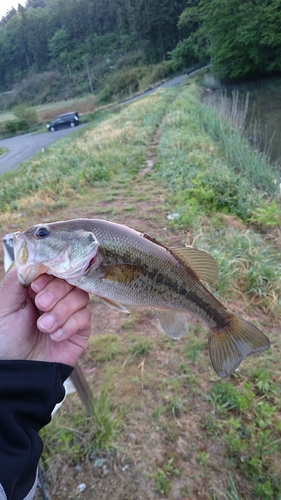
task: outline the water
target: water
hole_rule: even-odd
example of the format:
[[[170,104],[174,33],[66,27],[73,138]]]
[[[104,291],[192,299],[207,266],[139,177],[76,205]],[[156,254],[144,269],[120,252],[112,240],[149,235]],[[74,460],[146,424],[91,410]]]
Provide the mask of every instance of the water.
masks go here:
[[[247,93],[249,94],[249,110],[247,116],[247,123],[250,137],[257,139],[257,148],[268,153],[271,160],[274,164],[281,166],[281,76],[265,78],[227,85],[227,93],[229,94],[234,90],[238,90],[239,94],[239,98],[244,99]],[[255,130],[253,130],[254,122],[256,122]]]

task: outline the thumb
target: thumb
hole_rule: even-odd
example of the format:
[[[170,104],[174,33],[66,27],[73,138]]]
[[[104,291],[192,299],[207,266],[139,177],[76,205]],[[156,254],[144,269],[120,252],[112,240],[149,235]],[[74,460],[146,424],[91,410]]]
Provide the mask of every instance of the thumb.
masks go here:
[[[20,309],[25,305],[28,293],[28,288],[23,287],[20,283],[17,277],[17,272],[15,268],[12,268],[5,276],[0,288],[0,312],[4,311],[6,315],[10,314]]]

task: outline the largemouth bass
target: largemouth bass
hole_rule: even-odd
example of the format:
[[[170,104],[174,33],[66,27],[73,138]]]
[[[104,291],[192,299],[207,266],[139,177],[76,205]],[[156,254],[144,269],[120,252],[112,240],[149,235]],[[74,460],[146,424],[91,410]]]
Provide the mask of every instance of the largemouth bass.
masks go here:
[[[99,297],[108,305],[121,311],[128,312],[127,306],[152,307],[164,331],[170,336],[177,339],[188,332],[186,312],[204,321],[209,328],[209,349],[212,365],[217,374],[222,377],[229,376],[248,355],[258,353],[270,347],[269,340],[262,332],[239,316],[226,309],[203,284],[202,281],[213,284],[217,281],[218,273],[216,262],[209,254],[193,247],[168,248],[149,236],[126,226],[99,219],[75,219],[35,225],[24,232],[14,233],[15,260],[19,281],[27,286],[40,274],[47,273],[64,279],[71,284]]]

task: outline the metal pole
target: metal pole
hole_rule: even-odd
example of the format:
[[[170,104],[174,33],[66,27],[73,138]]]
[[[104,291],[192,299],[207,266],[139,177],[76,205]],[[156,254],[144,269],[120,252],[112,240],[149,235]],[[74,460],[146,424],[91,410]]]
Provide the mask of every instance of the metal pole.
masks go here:
[[[88,78],[90,86],[91,91],[93,94],[93,90],[92,83],[89,70],[88,65],[88,61],[89,60],[85,59],[84,60],[85,63],[88,76]]]

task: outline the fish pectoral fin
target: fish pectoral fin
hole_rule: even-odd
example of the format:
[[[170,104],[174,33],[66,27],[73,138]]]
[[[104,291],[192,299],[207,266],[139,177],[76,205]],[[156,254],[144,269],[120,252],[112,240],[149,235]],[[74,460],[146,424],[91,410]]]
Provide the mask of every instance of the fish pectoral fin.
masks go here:
[[[105,272],[103,278],[114,282],[121,283],[128,283],[134,281],[138,277],[142,270],[138,266],[131,264],[114,264],[112,265],[105,265],[104,270]]]
[[[188,332],[188,325],[186,317],[184,313],[177,312],[177,311],[161,309],[154,309],[155,315],[164,331],[171,337],[175,339],[178,339]]]
[[[230,321],[227,327],[219,330],[213,329],[211,330],[209,338],[209,347],[210,355],[213,367],[217,374],[221,377],[225,377],[231,374],[247,356],[261,352],[269,348],[270,347],[270,343],[267,337],[253,325],[249,323],[242,318],[233,313],[230,313]]]
[[[129,314],[130,313],[123,305],[112,300],[104,297],[99,297],[103,303],[104,303],[111,308],[119,311],[125,313]]]
[[[203,250],[198,249],[191,246],[185,247],[171,247],[170,250],[178,256],[186,264],[193,269],[198,276],[200,280],[204,281],[210,284],[215,284],[218,280],[218,267],[216,262],[214,258],[208,253]]]

